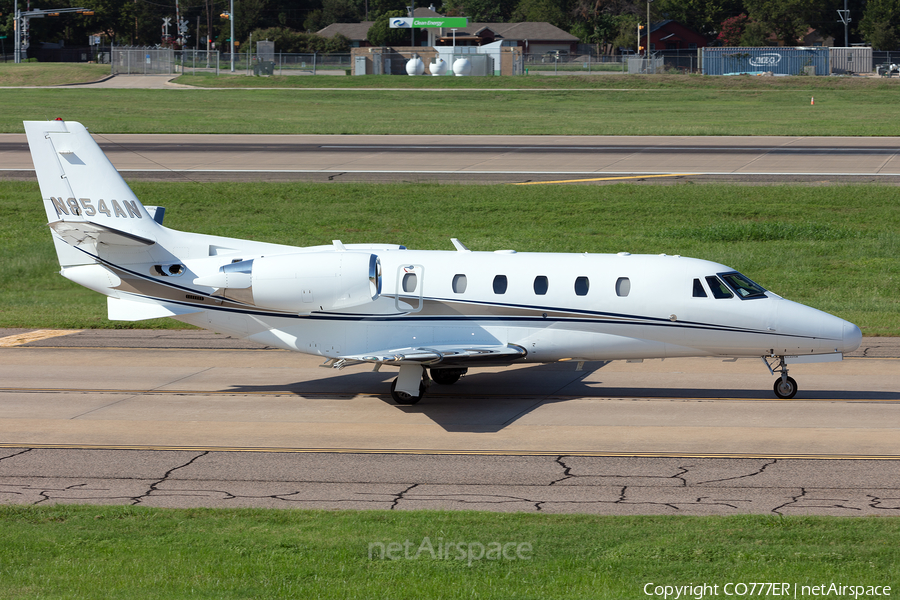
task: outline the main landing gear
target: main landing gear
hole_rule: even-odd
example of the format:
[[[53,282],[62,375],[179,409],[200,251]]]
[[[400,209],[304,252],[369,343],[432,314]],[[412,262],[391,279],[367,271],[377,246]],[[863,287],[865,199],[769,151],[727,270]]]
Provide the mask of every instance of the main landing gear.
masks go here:
[[[772,374],[780,373],[780,377],[774,382],[774,392],[777,397],[783,399],[789,399],[794,397],[798,391],[798,387],[796,382],[793,378],[788,376],[788,370],[784,356],[772,357],[778,359],[778,364],[774,367],[769,357],[763,357],[763,361]]]
[[[400,374],[391,384],[391,397],[399,405],[414,405],[423,397],[431,381],[443,385],[450,385],[456,382],[467,372],[467,368],[454,368],[430,369],[431,378],[429,379],[426,369],[417,365],[403,365]],[[416,377],[420,377],[417,395],[410,394],[408,391],[398,390],[398,382],[403,378],[407,379],[405,388],[414,387]],[[420,369],[420,375],[415,370]]]

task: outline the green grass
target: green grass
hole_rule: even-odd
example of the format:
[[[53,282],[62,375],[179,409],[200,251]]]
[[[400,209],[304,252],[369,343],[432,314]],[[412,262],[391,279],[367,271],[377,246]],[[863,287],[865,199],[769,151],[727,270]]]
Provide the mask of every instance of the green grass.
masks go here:
[[[552,65],[527,65],[531,74],[532,67],[541,67],[533,76],[456,77],[415,77],[391,75],[375,75],[344,77],[338,76],[293,76],[251,77],[241,74],[189,73],[176,79],[175,83],[212,88],[241,88],[278,87],[302,89],[319,88],[347,89],[492,90],[618,90],[622,89],[667,90],[755,91],[760,92],[768,91],[847,90],[855,91],[900,90],[900,80],[892,78],[858,77],[777,77],[737,76],[720,77],[695,75],[629,75],[614,72],[596,77],[585,77],[581,75],[545,76],[544,72],[553,70]]]
[[[0,507],[0,595],[4,598],[160,599],[197,598],[329,598],[352,599],[456,598],[613,599],[648,598],[642,590],[647,583],[662,585],[718,584],[720,598],[728,582],[786,582],[800,585],[841,584],[898,586],[900,563],[896,542],[900,533],[900,519],[749,516],[721,517],[621,517],[421,511],[183,510],[79,506],[31,507]],[[412,557],[427,536],[434,547],[439,541],[461,543],[476,556],[478,543],[529,543],[532,550],[512,559],[482,560],[433,559],[424,552],[417,559],[369,557],[370,543],[410,543]]]
[[[96,133],[252,133],[275,134],[382,134],[685,135],[892,136],[900,136],[900,120],[889,117],[896,113],[898,86],[875,87],[857,89],[785,87],[751,88],[681,87],[675,83],[637,89],[567,89],[563,86],[523,91],[504,89],[420,91],[405,89],[256,89],[220,90],[208,89],[146,90],[76,89],[0,89],[0,132],[23,132],[22,121],[61,118],[80,121]],[[526,77],[515,81],[550,81],[586,78]],[[275,78],[266,79],[241,77],[241,81],[275,85]],[[392,83],[425,78],[385,77]],[[354,77],[321,77],[321,81],[361,79]],[[618,87],[633,85],[619,78],[597,76],[619,82]],[[280,79],[311,81],[312,77],[285,77]],[[427,78],[454,81],[464,78]]]
[[[12,63],[0,63],[0,87],[23,86],[50,86],[92,82],[97,81],[109,75],[111,70],[109,65],[104,65],[81,63],[44,63],[31,62],[18,64]]]
[[[900,233],[895,187],[872,185],[814,187],[802,186],[679,185],[657,186],[622,184],[607,186],[480,186],[425,184],[135,183],[132,187],[145,204],[167,206],[166,225],[176,229],[302,246],[327,243],[336,238],[345,242],[400,243],[416,249],[451,249],[449,237],[458,237],[473,250],[516,249],[520,251],[669,253],[708,259],[734,267],[776,293],[848,319],[859,325],[865,335],[900,335]],[[60,278],[36,183],[0,183],[0,255],[7,257],[0,265],[0,327],[179,327],[172,320],[115,323],[106,320],[105,298]]]

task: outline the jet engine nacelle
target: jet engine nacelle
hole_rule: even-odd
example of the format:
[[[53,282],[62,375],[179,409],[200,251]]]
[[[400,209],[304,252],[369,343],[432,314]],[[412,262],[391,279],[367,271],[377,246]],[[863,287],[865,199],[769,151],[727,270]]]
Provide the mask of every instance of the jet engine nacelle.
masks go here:
[[[329,252],[325,253],[299,253],[261,257],[225,265],[214,275],[195,279],[194,284],[220,288],[218,295],[264,308],[300,313],[335,310],[358,306],[377,300],[381,292],[381,263],[376,255],[356,252]]]

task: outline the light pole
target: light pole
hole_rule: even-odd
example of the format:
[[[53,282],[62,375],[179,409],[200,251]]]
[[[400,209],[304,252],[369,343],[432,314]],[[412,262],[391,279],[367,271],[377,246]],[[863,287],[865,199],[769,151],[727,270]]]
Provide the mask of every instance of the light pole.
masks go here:
[[[645,55],[648,60],[650,59],[650,3],[654,0],[647,0],[647,34],[646,47],[646,51]],[[649,70],[649,61],[647,67]]]
[[[230,0],[230,11],[229,15],[230,27],[230,39],[231,43],[230,54],[230,70],[232,73],[235,71],[234,62],[234,52],[235,48],[234,31],[234,0]]]
[[[15,6],[14,27],[14,42],[15,46],[14,51],[14,63],[19,64],[20,62],[21,34],[20,27],[20,15],[18,5],[18,0],[16,0]]]

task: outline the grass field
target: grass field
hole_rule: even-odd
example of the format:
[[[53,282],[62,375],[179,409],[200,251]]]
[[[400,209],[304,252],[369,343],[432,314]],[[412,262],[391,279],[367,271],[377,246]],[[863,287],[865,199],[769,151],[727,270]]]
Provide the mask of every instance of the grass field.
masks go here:
[[[428,511],[180,510],[84,506],[18,507],[0,506],[0,598],[161,599],[199,598],[434,599],[468,598],[591,599],[623,600],[654,597],[644,593],[658,586],[717,585],[719,594],[702,596],[726,598],[725,585],[758,582],[782,582],[797,586],[798,598],[804,585],[892,586],[892,596],[900,583],[900,562],[896,542],[900,533],[900,518],[829,518],[758,516],[712,517],[616,517]],[[473,558],[492,543],[509,544],[506,556]],[[383,559],[378,544],[402,544],[411,544]],[[453,543],[449,558],[438,558],[437,545]]]
[[[389,184],[135,183],[132,188],[146,204],[167,206],[166,224],[176,229],[295,245],[327,244],[331,241],[400,243],[416,249],[451,249],[449,237],[458,237],[474,250],[516,249],[520,251],[671,253],[718,261],[735,268],[779,294],[858,323],[865,335],[900,335],[900,302],[896,293],[900,276],[900,219],[894,187],[871,185],[817,187],[713,185],[640,186],[625,184],[600,187],[566,186],[493,186]],[[172,320],[116,323],[107,322],[104,297],[60,278],[36,183],[0,183],[0,254],[10,258],[0,263],[0,327],[180,327]]]
[[[97,81],[110,75],[110,65],[102,65],[82,63],[48,63],[28,62],[19,64],[11,63],[0,63],[0,87],[27,86],[50,86]]]
[[[295,76],[249,77],[243,74],[230,75],[194,74],[189,73],[176,79],[175,83],[214,88],[248,88],[271,87],[305,89],[318,88],[357,89],[486,90],[618,90],[627,89],[662,90],[666,89],[732,91],[835,91],[842,90],[863,91],[900,89],[900,80],[891,78],[859,77],[774,77],[740,76],[719,77],[696,75],[630,75],[618,73],[599,74],[595,76],[579,75],[551,76],[539,71],[527,76],[462,77],[416,77],[389,75],[373,75],[348,77],[334,76]]]
[[[286,89],[189,89],[137,90],[86,89],[0,89],[0,132],[23,132],[22,121],[61,118],[80,121],[97,133],[416,134],[649,135],[709,135],[900,136],[900,121],[891,117],[896,110],[898,80],[827,78],[725,78],[677,76],[635,76],[483,78],[484,89],[461,89],[458,78],[288,76],[276,78],[186,76],[179,79],[213,85],[282,86]],[[355,89],[308,89],[304,86],[353,85]],[[504,88],[533,83],[534,89],[520,90]],[[603,80],[605,87],[590,82]]]

